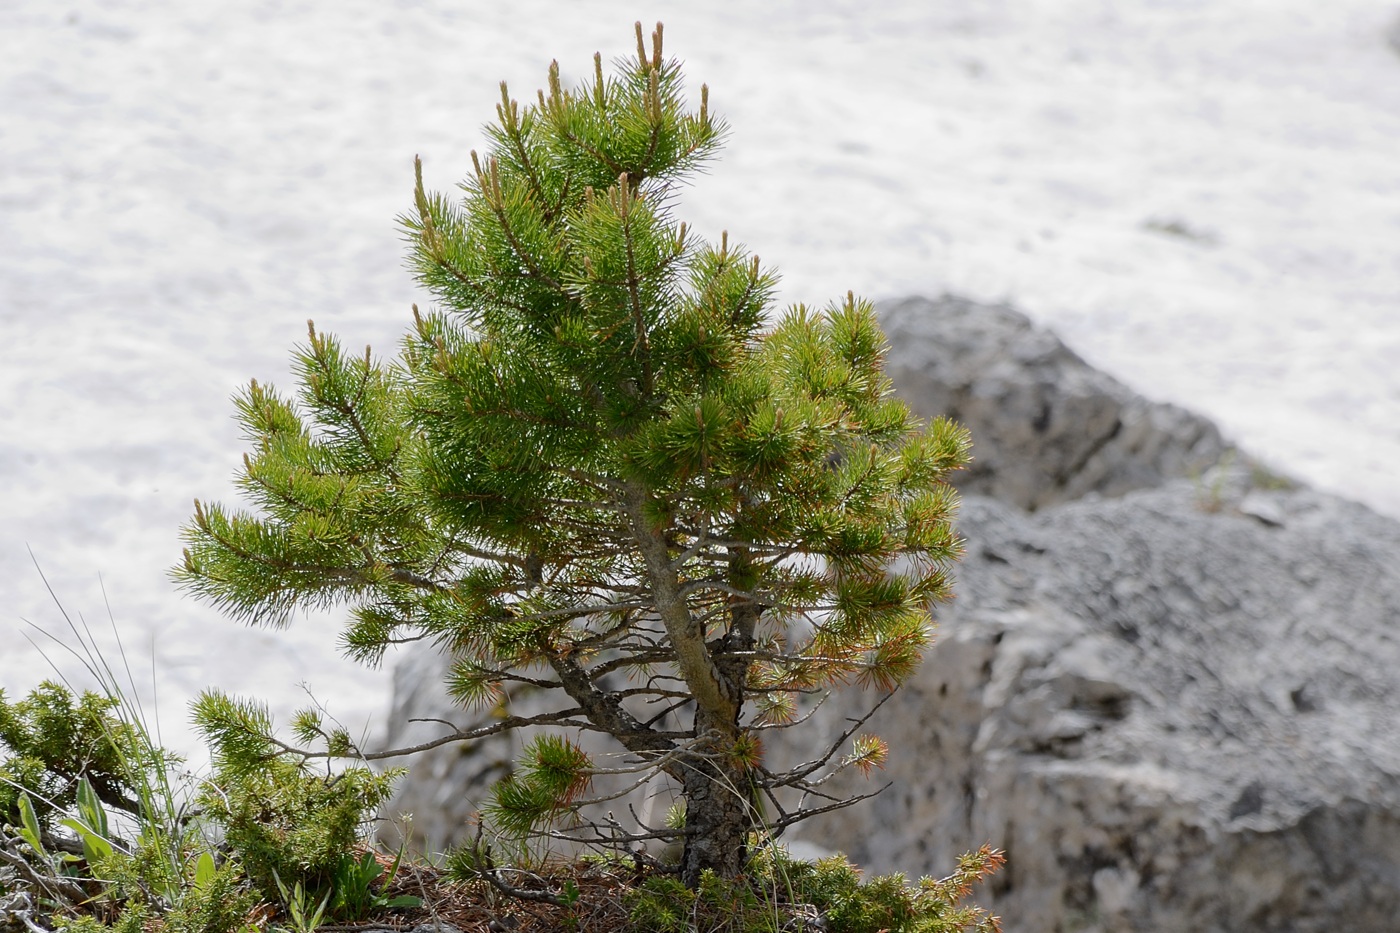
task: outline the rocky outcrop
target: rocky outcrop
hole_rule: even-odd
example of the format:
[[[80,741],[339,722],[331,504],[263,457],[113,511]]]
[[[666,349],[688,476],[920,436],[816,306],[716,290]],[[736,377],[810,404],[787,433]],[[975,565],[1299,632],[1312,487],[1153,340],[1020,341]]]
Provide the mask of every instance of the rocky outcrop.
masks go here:
[[[1318,931],[1334,929],[1392,931],[1400,914],[1400,742],[1394,724],[1400,698],[1400,525],[1353,503],[1301,489],[1257,488],[1242,467],[1210,489],[1186,481],[1108,501],[1072,503],[1032,515],[986,498],[968,497],[959,526],[968,543],[952,604],[939,611],[939,641],[914,679],[870,723],[893,747],[889,792],[801,830],[875,871],[943,872],[958,854],[988,841],[1007,850],[1009,864],[984,902],[1017,931]],[[836,695],[821,712],[827,731],[864,708],[865,697]],[[770,755],[794,756],[822,736],[793,734],[769,742]]]
[[[962,484],[966,497],[959,527],[969,546],[957,573],[956,600],[938,610],[939,640],[912,681],[870,723],[892,746],[888,791],[874,800],[799,826],[801,842],[847,853],[874,871],[945,874],[958,854],[988,842],[1008,850],[1008,866],[979,898],[1019,933],[1074,931],[1393,931],[1400,911],[1400,625],[1400,525],[1361,506],[1296,486],[1230,456],[1212,424],[1179,408],[1148,402],[1082,362],[1057,339],[1012,310],[946,298],[884,305],[895,388],[923,415],[950,413],[972,428],[977,462]],[[512,758],[501,742],[465,751],[441,749],[404,784],[394,807],[415,811],[415,829],[431,840],[459,830],[478,786]],[[768,735],[767,752],[776,766],[806,756],[866,708],[871,697],[838,693],[802,728]],[[427,654],[399,670],[395,723],[415,715],[454,719]]]
[[[1030,510],[1095,494],[1110,496],[1159,485],[1167,479],[1197,474],[1218,461],[1226,446],[1217,428],[1208,420],[1176,406],[1146,400],[1107,374],[1090,367],[1055,336],[1013,309],[946,296],[939,299],[910,298],[883,304],[879,313],[891,346],[886,366],[898,393],[921,418],[947,415],[970,429],[974,442],[973,463],[957,482],[963,492],[987,495]]]

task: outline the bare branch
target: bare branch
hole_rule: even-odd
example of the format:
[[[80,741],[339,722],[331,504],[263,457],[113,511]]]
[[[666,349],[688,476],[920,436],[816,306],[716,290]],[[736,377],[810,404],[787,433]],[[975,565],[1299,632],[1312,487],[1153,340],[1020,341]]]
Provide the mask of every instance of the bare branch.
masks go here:
[[[807,777],[827,764],[847,741],[889,700],[893,693],[883,695],[870,710],[856,720],[849,720],[852,724],[819,756],[784,772],[774,773],[760,767],[765,780],[765,785],[771,787],[794,786],[804,781]]]
[[[4,838],[4,845],[0,847],[0,860],[12,868],[29,883],[70,907],[74,907],[86,901],[89,896],[88,892],[77,882],[67,878],[42,874],[36,870],[29,860],[16,853],[19,840]]]
[[[770,824],[773,837],[777,838],[786,827],[814,816],[845,808],[874,797],[883,792],[893,784],[892,780],[874,791],[841,799],[831,804],[814,808],[801,808],[789,814]]]

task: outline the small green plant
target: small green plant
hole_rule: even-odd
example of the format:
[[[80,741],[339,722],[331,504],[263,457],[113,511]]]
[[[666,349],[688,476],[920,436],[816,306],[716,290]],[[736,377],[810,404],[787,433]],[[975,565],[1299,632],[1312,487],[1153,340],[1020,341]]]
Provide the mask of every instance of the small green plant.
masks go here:
[[[36,759],[39,766],[29,773],[48,777],[74,766],[76,779],[55,798],[9,783],[18,822],[7,824],[5,861],[27,882],[33,906],[56,918],[56,922],[102,922],[131,928],[160,923],[160,917],[181,908],[185,886],[178,870],[171,874],[171,862],[183,869],[185,852],[173,853],[158,821],[146,818],[138,802],[131,811],[118,806],[114,820],[89,774],[61,755],[58,760]],[[120,763],[122,784],[139,791],[132,798],[139,801],[142,780],[133,773],[132,762],[152,760],[155,750],[140,748],[142,731],[123,721],[107,735],[131,742],[110,760]],[[94,708],[94,703],[78,701],[63,687],[47,683],[41,690],[45,708],[56,716],[49,724],[62,729],[82,723],[82,708]],[[96,706],[120,711],[120,704],[104,702]],[[119,838],[119,825],[128,830],[128,839]],[[15,850],[14,841],[22,841],[28,850]],[[33,800],[40,800],[48,826]],[[74,719],[65,725],[60,721],[65,713]]]
[[[302,881],[298,880],[288,887],[274,871],[273,879],[292,926],[296,933],[312,933],[321,925],[332,895],[329,891],[324,895],[316,906],[312,907],[313,897],[305,888]]]
[[[0,824],[20,825],[20,798],[28,796],[37,825],[46,833],[57,816],[75,805],[80,780],[109,804],[132,814],[138,810],[140,795],[132,780],[132,766],[140,756],[138,731],[114,713],[120,709],[121,698],[86,690],[79,696],[55,681],[45,681],[20,700],[9,702],[0,688]]]
[[[1253,461],[1250,466],[1250,483],[1253,488],[1271,491],[1278,491],[1289,490],[1297,488],[1297,482],[1286,476],[1276,472],[1267,465],[1258,461]]]
[[[692,928],[690,924],[696,898],[695,892],[686,887],[678,878],[667,876],[647,878],[642,885],[624,895],[624,902],[628,910],[629,919],[634,929],[652,931],[656,933],[684,933]]]
[[[1219,513],[1226,506],[1226,500],[1237,452],[1233,448],[1226,451],[1215,465],[1203,475],[1198,472],[1192,476],[1195,493],[1195,504],[1199,510],[1208,514]]]
[[[182,762],[155,743],[143,709],[94,645],[86,628],[75,625],[64,613],[72,638],[58,643],[80,661],[102,690],[77,696],[66,686],[49,681],[17,703],[0,702],[0,777],[7,828],[2,859],[23,879],[35,909],[45,911],[55,925],[191,933],[227,933],[244,929],[259,901],[277,902],[276,867],[300,889],[312,888],[345,919],[357,919],[369,911],[408,903],[379,893],[384,867],[354,851],[361,827],[387,795],[395,774],[376,776],[361,768],[322,777],[250,740],[237,728],[247,723],[235,716],[220,729],[212,713],[202,724],[217,741],[215,776],[199,785],[177,768]],[[210,699],[205,711],[238,708],[233,701]],[[320,726],[313,714],[303,714],[297,724],[303,731]],[[343,741],[333,730],[327,741]]]
[[[25,867],[15,866],[34,893],[34,901],[59,923],[96,921],[131,929],[161,927],[169,917],[179,918],[204,854],[212,858],[211,845],[188,809],[190,790],[182,775],[182,760],[160,746],[139,699],[128,660],[118,638],[118,656],[124,679],[97,648],[86,623],[76,624],[54,597],[70,636],[62,639],[45,632],[53,643],[79,662],[99,689],[78,694],[65,684],[47,680],[23,699],[9,704],[0,692],[0,803],[6,820],[30,848]]]
[[[116,854],[106,813],[88,777],[84,775],[79,780],[76,798],[75,815],[61,820],[59,824],[73,831],[81,842],[84,860],[91,865],[99,865],[109,860]]]
[[[217,868],[211,846],[190,825],[165,771],[177,759],[150,743],[144,723],[128,720],[132,708],[121,693],[75,697],[67,687],[47,682],[26,699],[9,707],[11,725],[31,723],[33,711],[42,710],[43,730],[11,729],[6,742],[12,754],[19,743],[30,753],[25,767],[8,768],[4,782],[17,819],[6,825],[27,847],[22,866],[6,859],[24,879],[32,894],[31,903],[58,924],[80,929],[98,924],[122,930],[167,929],[181,933],[227,933],[255,905],[235,864]],[[55,735],[70,735],[75,745],[67,749],[52,740]],[[9,775],[29,776],[35,786],[27,787]]]
[[[184,893],[167,916],[165,922],[170,933],[259,933],[250,919],[261,898],[247,884],[241,867],[236,860],[225,860],[221,866],[209,851],[204,851],[196,858],[193,877]]]
[[[353,853],[346,853],[335,870],[331,886],[331,915],[337,919],[347,921],[359,920],[386,909],[416,907],[422,905],[421,897],[406,895],[392,896],[384,892],[390,888],[397,874],[403,854],[402,848],[386,868],[373,850],[366,850],[357,856]]]
[[[386,866],[370,851],[358,850],[365,824],[387,797],[397,772],[379,776],[361,767],[321,775],[271,745],[248,739],[258,729],[272,730],[259,707],[210,694],[197,706],[197,722],[214,745],[215,772],[197,791],[198,821],[179,803],[160,800],[151,788],[176,788],[140,769],[163,768],[174,759],[162,750],[144,744],[150,733],[122,717],[131,711],[118,697],[74,697],[66,687],[48,683],[28,700],[7,708],[11,723],[26,723],[42,710],[47,735],[81,736],[94,711],[113,718],[103,733],[107,741],[126,743],[117,752],[98,744],[91,758],[114,770],[111,785],[127,789],[116,822],[84,767],[62,754],[62,742],[29,743],[30,763],[7,773],[39,775],[38,785],[55,791],[57,800],[5,777],[14,818],[6,824],[27,848],[23,867],[38,904],[72,928],[99,926],[189,933],[227,933],[243,929],[259,900],[282,904],[292,925],[308,931],[326,919],[353,922],[378,911],[418,905],[418,898],[385,894],[401,863],[397,856]],[[73,773],[71,788],[53,776]],[[119,839],[118,826],[129,829],[129,840]],[[217,831],[218,847],[203,830]]]
[[[731,881],[707,872],[693,890],[671,875],[652,876],[623,895],[632,933],[773,933],[803,930],[831,933],[989,933],[999,929],[998,919],[978,908],[961,904],[976,882],[996,871],[1002,863],[1001,855],[987,848],[961,858],[958,871],[944,879],[925,878],[911,885],[902,874],[881,875],[864,882],[859,871],[840,855],[812,863],[790,859],[781,847],[761,846],[749,863],[745,875]]]
[[[20,836],[38,856],[47,856],[42,837],[42,830],[35,809],[27,792],[20,788],[16,803],[20,819],[19,824],[16,828]]]
[[[364,767],[317,771],[272,738],[273,724],[264,705],[207,690],[194,703],[194,722],[213,752],[213,773],[197,797],[206,817],[220,825],[225,845],[238,854],[250,882],[268,901],[280,898],[291,909],[285,893],[300,891],[337,920],[358,920],[372,910],[391,905],[378,899],[373,886],[385,872],[372,853],[356,854],[369,822],[389,796],[401,769],[378,774]],[[319,716],[312,711],[299,712],[294,728],[303,735],[321,729]],[[331,729],[325,739],[332,745],[347,740]],[[303,911],[304,920],[316,913]]]

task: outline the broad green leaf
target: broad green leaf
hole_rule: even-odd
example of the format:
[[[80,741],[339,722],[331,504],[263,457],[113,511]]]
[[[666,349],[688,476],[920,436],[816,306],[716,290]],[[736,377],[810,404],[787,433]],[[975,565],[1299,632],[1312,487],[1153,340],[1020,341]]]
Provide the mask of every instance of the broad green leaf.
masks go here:
[[[79,836],[84,850],[84,857],[90,866],[96,864],[112,855],[113,847],[109,841],[79,819],[67,818],[60,821],[60,825],[72,830]]]
[[[99,797],[87,777],[82,777],[77,788],[76,797],[80,817],[95,833],[104,837],[109,836],[108,822],[106,814]]]
[[[42,856],[46,853],[41,842],[42,837],[36,813],[28,794],[21,792],[19,800],[19,808],[22,824],[19,830],[22,837],[36,853]]]
[[[210,852],[206,851],[201,853],[195,864],[194,879],[194,887],[203,888],[214,878],[216,871],[215,860]]]

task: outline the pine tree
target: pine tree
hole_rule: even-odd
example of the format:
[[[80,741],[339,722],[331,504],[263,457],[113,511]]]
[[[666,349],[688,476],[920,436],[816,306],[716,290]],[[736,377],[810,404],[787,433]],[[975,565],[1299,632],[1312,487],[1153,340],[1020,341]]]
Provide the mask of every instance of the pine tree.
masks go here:
[[[337,340],[314,329],[298,353],[295,397],[254,382],[235,399],[251,447],[237,480],[255,513],[196,502],[184,563],[173,572],[184,587],[248,622],[283,626],[299,607],[350,606],[342,647],[354,658],[377,664],[391,644],[426,638],[451,655],[450,691],[464,704],[506,705],[489,724],[444,735],[443,743],[539,724],[610,734],[641,767],[672,776],[685,798],[683,827],[641,827],[625,840],[668,835],[683,841],[682,877],[693,886],[706,868],[729,878],[740,872],[749,835],[761,822],[771,832],[843,802],[822,797],[822,773],[882,761],[884,744],[851,731],[799,769],[776,773],[762,763],[761,731],[800,724],[799,699],[844,682],[890,692],[912,673],[930,639],[930,604],[947,596],[959,542],[950,524],[958,499],[944,479],[967,461],[968,436],[949,420],[917,423],[881,371],[885,342],[871,304],[851,297],[817,312],[800,305],[774,313],[775,274],[725,237],[707,244],[672,217],[675,189],[714,156],[726,132],[701,87],[699,110],[687,110],[678,63],[664,59],[659,24],[649,53],[638,23],[636,55],[607,77],[597,55],[592,81],[565,91],[555,63],[535,105],[521,108],[503,84],[489,150],[455,199],[425,191],[417,160],[413,211],[402,219],[415,275],[440,306],[415,318],[397,362],[346,353]],[[587,798],[592,761],[571,741],[554,735],[531,743],[518,776],[497,788],[495,814],[506,827],[526,831]],[[503,688],[521,684],[560,695],[554,713],[512,715]],[[366,753],[334,734],[331,751],[370,759],[400,752]]]

